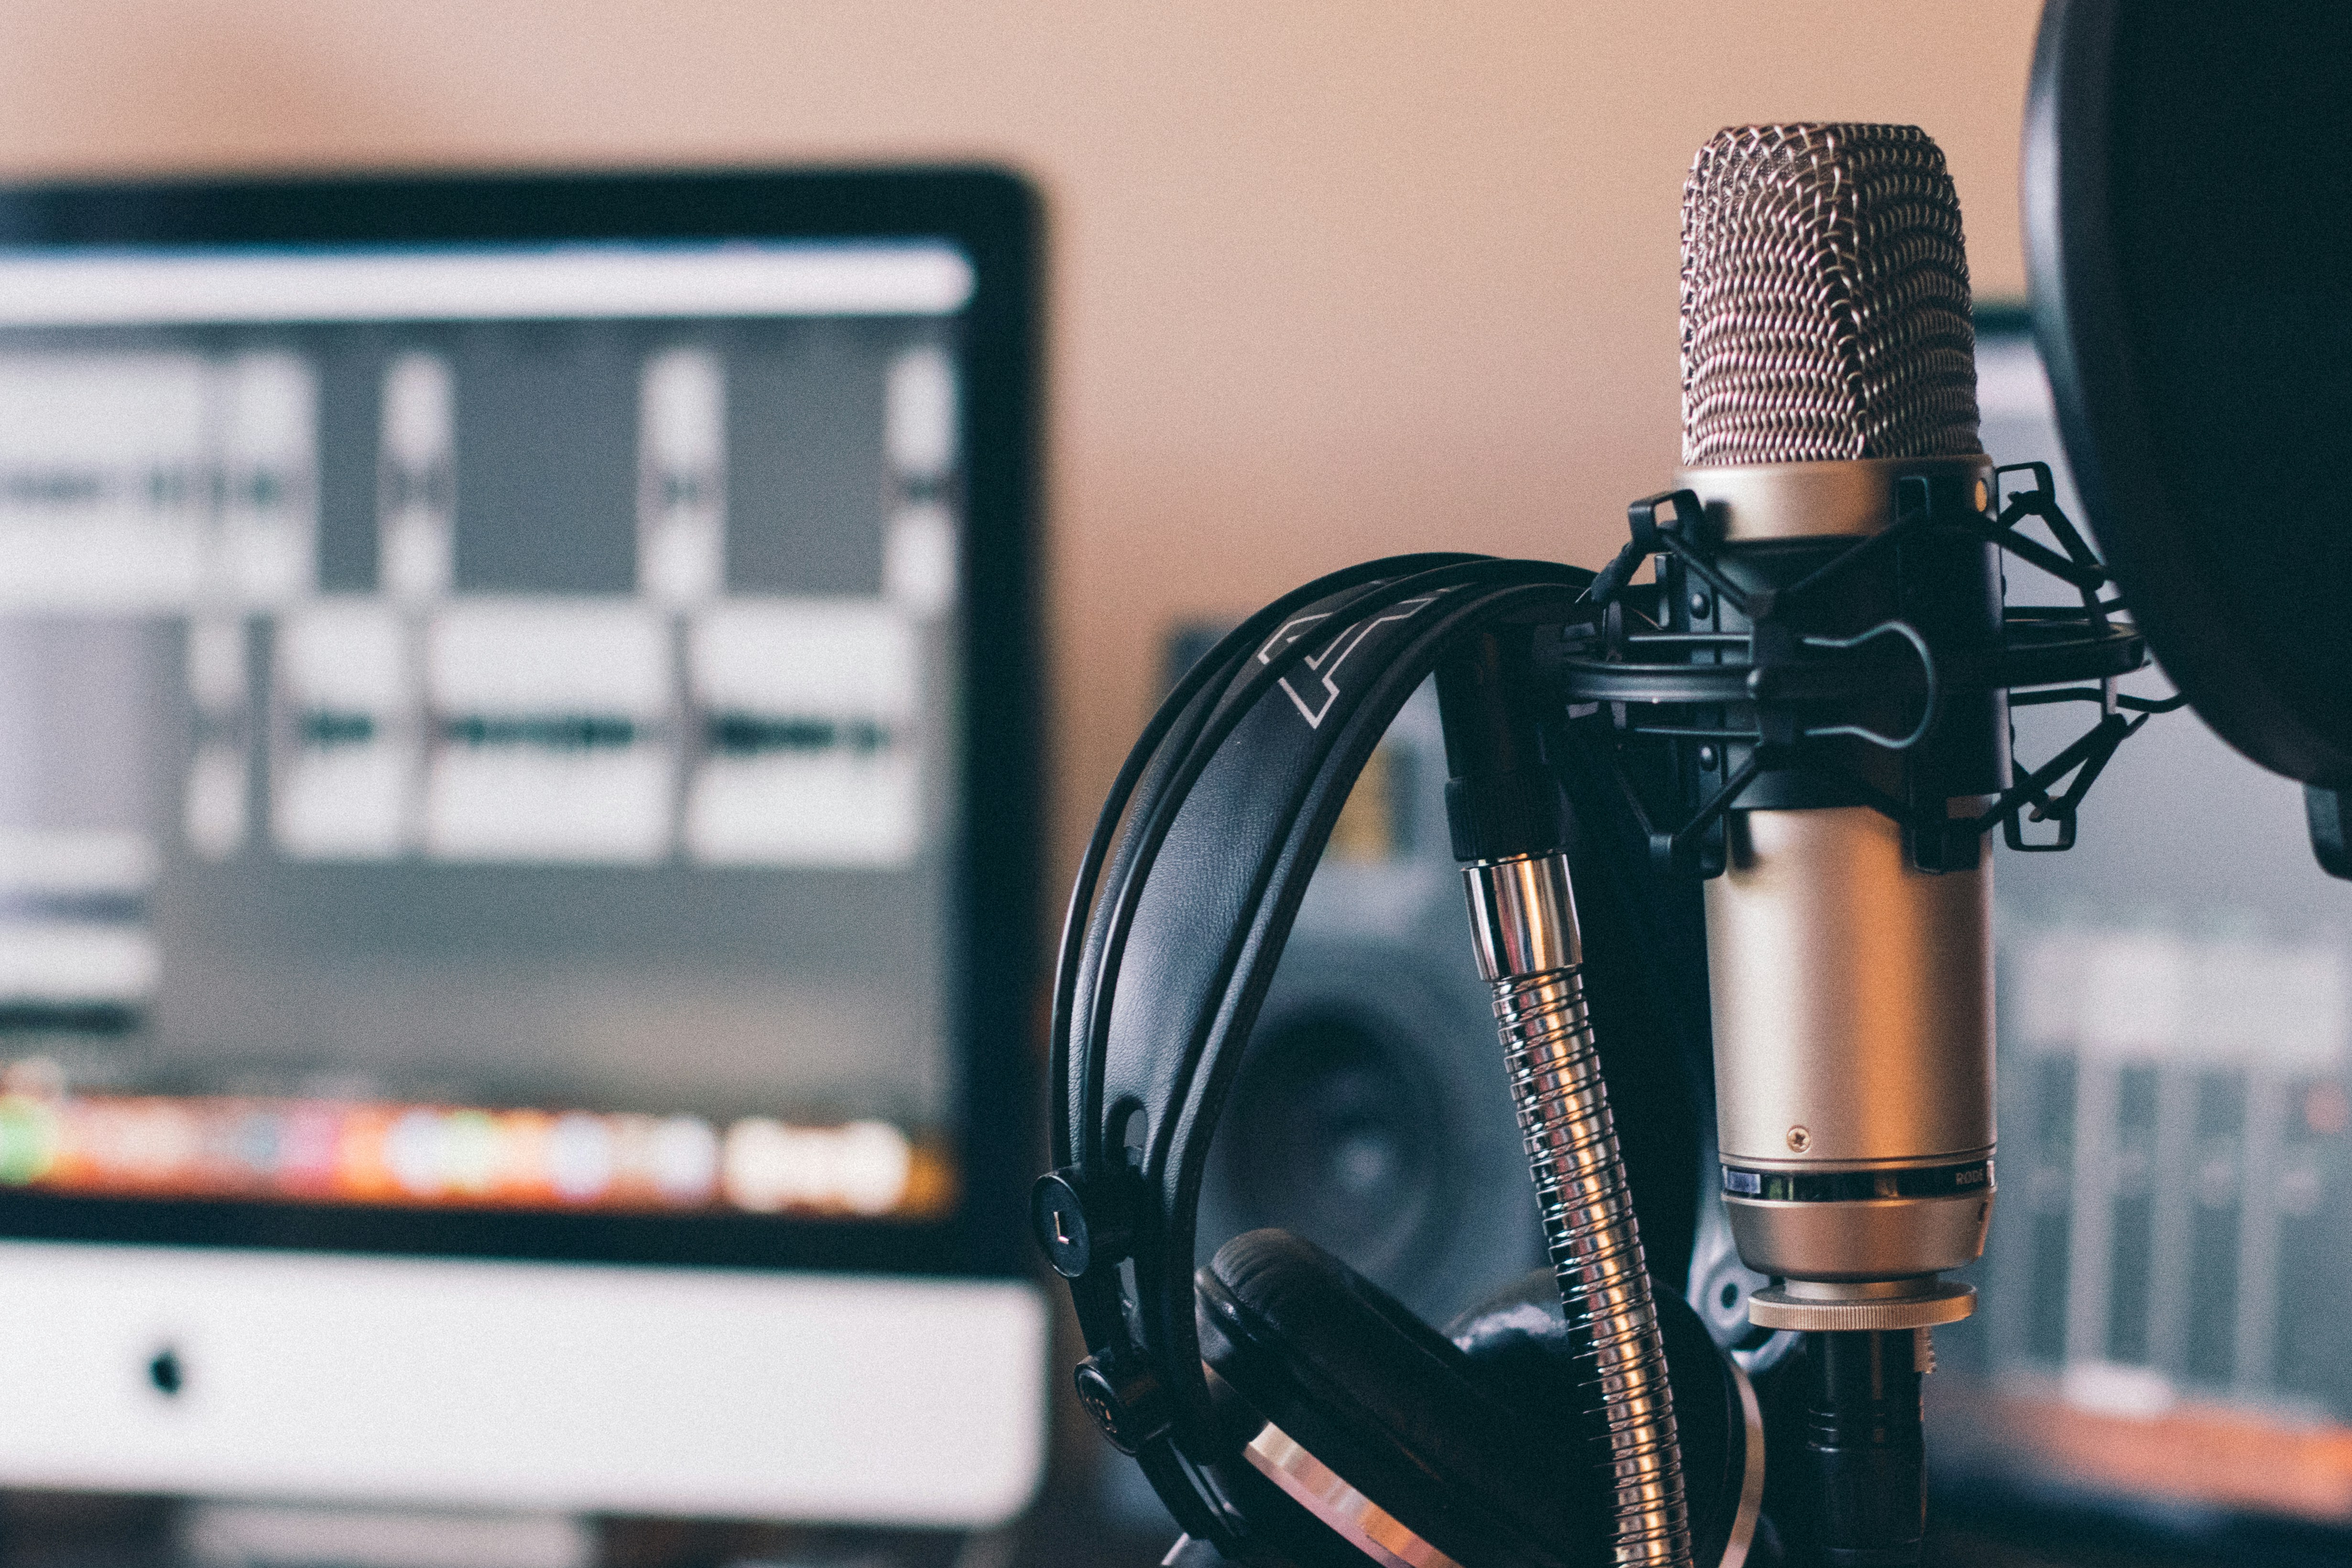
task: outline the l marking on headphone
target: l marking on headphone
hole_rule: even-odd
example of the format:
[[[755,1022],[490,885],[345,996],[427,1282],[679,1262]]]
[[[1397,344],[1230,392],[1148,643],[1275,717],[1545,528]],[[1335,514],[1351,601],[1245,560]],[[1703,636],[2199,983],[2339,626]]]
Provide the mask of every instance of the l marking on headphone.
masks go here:
[[[1277,682],[1312,730],[1318,728],[1341,692],[1336,679],[1339,667],[1378,626],[1406,619],[1436,600],[1438,594],[1431,594],[1393,605],[1388,612],[1346,628],[1321,654],[1302,656],[1302,663],[1318,675],[1322,689],[1318,705],[1311,707],[1286,676]],[[1262,647],[1257,657],[1260,664],[1270,663],[1273,654],[1303,637],[1309,627],[1328,618],[1329,611],[1297,616],[1283,625]]]

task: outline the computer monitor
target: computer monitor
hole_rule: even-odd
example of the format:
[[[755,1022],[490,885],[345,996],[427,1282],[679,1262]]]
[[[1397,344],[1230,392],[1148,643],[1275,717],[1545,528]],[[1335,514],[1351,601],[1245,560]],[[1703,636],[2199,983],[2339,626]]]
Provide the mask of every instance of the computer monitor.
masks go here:
[[[1937,1333],[1940,1371],[1928,1384],[1942,1479],[2050,1500],[2161,1509],[2168,1518],[2267,1514],[2352,1527],[2352,1342],[2341,1309],[2352,1267],[2352,890],[2321,872],[2308,851],[2301,789],[2239,755],[2187,710],[2155,716],[2120,750],[2085,798],[2077,846],[2064,854],[1995,854],[2000,1074],[1999,1193],[1975,1320]],[[1979,332],[1984,445],[1998,462],[2050,461],[2070,515],[2083,516],[2064,472],[2046,382],[2021,314],[1989,313]],[[2095,702],[2017,710],[2020,757],[2041,763],[2097,716]],[[2028,567],[2009,564],[2011,602],[2058,602],[2068,591]],[[2151,697],[2168,689],[2158,670],[2129,683]],[[2298,584],[2280,583],[2279,613],[2292,615]]]
[[[1046,1320],[1021,1247],[1038,926],[1036,712],[1029,565],[1034,473],[1036,205],[1014,176],[954,170],[51,187],[0,192],[0,1485],[969,1526],[1016,1513],[1042,1469]]]

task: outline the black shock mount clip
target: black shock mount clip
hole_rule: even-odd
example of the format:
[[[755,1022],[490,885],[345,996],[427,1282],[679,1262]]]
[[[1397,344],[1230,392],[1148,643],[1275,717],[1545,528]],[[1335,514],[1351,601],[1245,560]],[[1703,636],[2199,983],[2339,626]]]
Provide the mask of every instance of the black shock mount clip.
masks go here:
[[[2119,694],[2116,680],[2147,664],[2146,644],[2116,599],[2100,597],[2113,577],[2060,506],[2046,463],[1997,467],[1987,484],[1898,480],[1894,521],[1874,534],[1759,544],[1711,541],[1706,509],[1689,489],[1641,499],[1628,507],[1629,541],[1588,590],[1592,619],[1565,628],[1547,672],[1574,724],[1606,728],[1602,752],[1659,870],[1713,877],[1726,865],[1727,815],[1737,807],[1850,805],[1871,806],[1901,826],[1913,864],[1929,873],[1976,866],[1982,834],[1998,824],[2012,850],[2061,851],[2075,843],[2080,802],[2120,745],[2151,715],[2183,702]],[[2012,774],[2008,709],[2074,701],[2096,702],[2099,720],[2041,765]],[[2006,605],[2002,552],[2072,586],[2077,605]],[[1989,801],[1972,815],[1950,815],[1953,798]],[[2027,821],[2053,824],[2053,837],[2028,838]],[[1652,584],[1631,581],[1644,560],[1657,563]],[[2051,544],[2021,531],[2029,520],[2043,524]],[[2016,474],[2032,479],[2003,497],[2003,480]]]

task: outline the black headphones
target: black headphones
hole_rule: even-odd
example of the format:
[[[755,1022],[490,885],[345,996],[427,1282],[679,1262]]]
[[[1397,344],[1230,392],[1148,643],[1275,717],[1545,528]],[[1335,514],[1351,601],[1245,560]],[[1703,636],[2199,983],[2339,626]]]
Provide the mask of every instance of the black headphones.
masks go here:
[[[1136,1458],[1187,1535],[1170,1561],[1224,1559],[1298,1568],[1376,1562],[1415,1568],[1581,1568],[1611,1559],[1612,1490],[1588,1389],[1550,1274],[1541,1271],[1439,1331],[1313,1244],[1277,1230],[1235,1237],[1195,1277],[1195,1213],[1212,1133],[1305,889],[1351,785],[1400,707],[1442,663],[1500,632],[1524,640],[1599,613],[1584,595],[1593,574],[1557,563],[1432,553],[1367,563],[1298,588],[1248,619],[1187,673],[1148,726],[1116,780],[1082,861],[1064,931],[1052,1018],[1054,1170],[1036,1184],[1032,1216],[1041,1246],[1070,1287],[1088,1352],[1075,1374],[1081,1400],[1115,1446]],[[1597,940],[1587,984],[1612,1095],[1648,1096],[1623,1122],[1637,1209],[1686,1255],[1710,1089],[1702,1026],[1690,1061],[1686,978],[1656,973],[1656,924],[1675,919],[1601,794],[1580,795],[1580,770],[1553,763],[1542,790],[1567,793],[1578,902]],[[1739,1568],[1757,1542],[1763,1449],[1753,1392],[1677,1293],[1653,1287],[1673,1390],[1696,1568]]]

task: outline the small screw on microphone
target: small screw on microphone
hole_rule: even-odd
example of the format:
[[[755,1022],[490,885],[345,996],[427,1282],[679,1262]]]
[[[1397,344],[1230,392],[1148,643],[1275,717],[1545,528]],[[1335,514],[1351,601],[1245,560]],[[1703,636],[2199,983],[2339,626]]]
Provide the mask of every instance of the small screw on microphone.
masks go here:
[[[1808,1150],[1811,1142],[1811,1135],[1806,1127],[1800,1125],[1791,1127],[1787,1135],[1787,1144],[1792,1152],[1802,1153]]]

